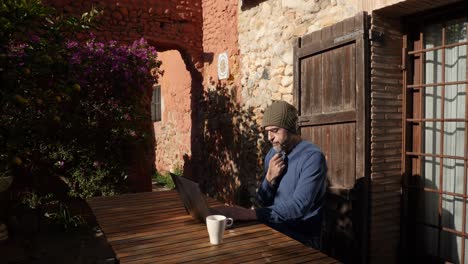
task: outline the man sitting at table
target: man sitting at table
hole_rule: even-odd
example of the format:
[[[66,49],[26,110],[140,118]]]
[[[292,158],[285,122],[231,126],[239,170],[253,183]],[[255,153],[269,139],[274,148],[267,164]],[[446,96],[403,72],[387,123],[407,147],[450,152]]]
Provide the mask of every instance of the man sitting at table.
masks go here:
[[[228,207],[220,208],[222,213],[237,220],[257,220],[309,246],[320,249],[320,237],[326,188],[327,165],[323,154],[318,147],[302,139],[298,133],[297,124],[298,114],[295,107],[283,101],[275,101],[265,110],[262,126],[265,130],[272,147],[264,158],[264,175],[257,193],[257,201],[261,207],[251,210],[239,207]]]

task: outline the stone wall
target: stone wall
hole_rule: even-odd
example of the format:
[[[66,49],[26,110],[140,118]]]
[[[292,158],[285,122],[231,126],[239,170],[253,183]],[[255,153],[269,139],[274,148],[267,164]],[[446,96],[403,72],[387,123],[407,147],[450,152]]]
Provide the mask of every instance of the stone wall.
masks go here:
[[[239,11],[239,44],[241,59],[241,68],[242,100],[248,106],[262,109],[273,100],[285,100],[292,103],[294,99],[292,95],[293,69],[293,43],[296,38],[336,23],[363,11],[371,11],[375,9],[401,2],[401,0],[275,0],[261,1],[257,4],[249,5],[250,2],[255,3],[260,1],[244,1],[244,6]]]
[[[240,99],[240,84],[238,36],[238,0],[221,1],[211,0],[203,0],[202,4],[203,10],[203,56],[204,60],[203,75],[203,90],[199,93],[193,93],[194,104],[197,108],[197,112],[193,119],[192,142],[193,157],[190,161],[194,166],[193,175],[199,183],[204,191],[216,198],[229,202],[234,202],[246,205],[251,203],[250,197],[255,194],[256,180],[256,173],[258,169],[257,139],[260,133],[256,121],[252,119],[251,109],[245,108]],[[228,55],[229,73],[229,78],[220,80],[217,72],[218,56],[225,51]]]
[[[197,167],[195,175],[199,175],[197,180],[208,193],[229,202],[248,202],[241,196],[249,196],[252,203],[258,181],[261,176],[263,155],[268,146],[264,141],[260,126],[263,109],[273,100],[282,99],[293,103],[293,42],[298,37],[330,25],[356,14],[357,10],[346,1],[334,0],[316,0],[312,1],[294,0],[271,0],[248,6],[241,6],[237,0],[224,1],[204,0],[202,4],[203,10],[203,56],[204,60],[203,77],[204,89],[201,95],[193,94],[194,98],[199,97],[199,111],[194,120],[192,146],[193,154],[192,163]],[[218,54],[226,51],[229,56],[230,77],[226,80],[218,80],[216,70]]]
[[[400,2],[404,2],[406,0],[349,0],[349,2],[355,2],[351,4],[356,7],[360,10],[369,12],[369,13],[374,10],[384,7],[396,4]]]
[[[270,146],[264,140],[260,127],[263,110],[274,100],[283,100],[293,103],[293,44],[296,38],[330,25],[352,16],[358,11],[346,1],[334,0],[316,0],[312,1],[300,0],[271,0],[267,1],[243,1],[245,6],[238,6],[238,41],[240,60],[239,72],[234,72],[232,76],[232,83],[236,86],[237,81],[239,85],[234,96],[238,97],[238,110],[242,113],[238,122],[243,124],[238,131],[243,147],[240,153],[236,153],[240,158],[234,159],[236,168],[244,172],[239,173],[240,188],[241,190],[246,182],[246,192],[238,191],[233,193],[242,193],[250,195],[250,201],[252,202],[262,172],[263,156]]]
[[[175,48],[185,50],[200,69],[201,65],[202,43],[202,17],[201,0],[191,0],[181,1],[177,0],[163,1],[155,0],[135,1],[125,0],[121,1],[107,0],[74,1],[72,0],[45,0],[44,3],[53,6],[67,14],[71,14],[80,15],[84,12],[89,11],[93,6],[103,11],[103,15],[99,18],[100,28],[96,33],[97,38],[104,40],[115,40],[123,42],[132,42],[143,37],[159,49]]]
[[[252,7],[248,7],[239,13],[239,44],[241,56],[242,88],[242,100],[248,106],[264,109],[272,100],[284,100],[293,103],[293,43],[296,38],[333,24],[356,14],[357,10],[346,1],[334,0],[316,0],[312,1],[298,0],[269,0]]]

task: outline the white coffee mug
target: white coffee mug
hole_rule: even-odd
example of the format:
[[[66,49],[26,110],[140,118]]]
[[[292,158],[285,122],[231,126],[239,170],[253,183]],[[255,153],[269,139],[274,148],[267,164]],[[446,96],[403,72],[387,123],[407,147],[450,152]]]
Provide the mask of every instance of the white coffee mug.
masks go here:
[[[231,227],[233,224],[233,220],[232,218],[228,218],[222,215],[210,215],[206,217],[206,222],[207,228],[209,235],[210,243],[216,245],[222,243],[223,241],[224,229],[225,231],[226,227]]]

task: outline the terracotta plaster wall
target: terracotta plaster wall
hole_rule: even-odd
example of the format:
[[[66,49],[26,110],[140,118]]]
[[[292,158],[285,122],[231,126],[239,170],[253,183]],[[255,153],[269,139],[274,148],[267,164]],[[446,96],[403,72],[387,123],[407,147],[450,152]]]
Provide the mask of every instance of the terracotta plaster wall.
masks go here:
[[[166,73],[161,79],[164,108],[162,121],[154,124],[156,135],[156,161],[150,161],[151,166],[139,164],[142,162],[135,162],[135,172],[129,177],[135,186],[145,185],[134,190],[137,191],[151,190],[151,179],[152,163],[156,162],[156,169],[164,171],[174,169],[182,164],[184,154],[190,154],[191,142],[191,90],[200,90],[202,80],[200,72],[203,66],[202,59],[203,42],[202,27],[202,5],[201,0],[171,0],[167,1],[151,0],[132,1],[128,0],[97,0],[83,1],[61,0],[44,0],[44,4],[54,7],[59,11],[68,14],[79,16],[83,13],[89,11],[93,6],[104,12],[97,20],[99,28],[93,32],[98,40],[104,41],[115,40],[119,43],[130,43],[143,37],[159,51],[171,50],[167,53],[161,51],[159,55]],[[143,152],[137,152],[141,157],[134,160],[148,160]]]
[[[213,0],[202,0],[203,16],[203,57],[204,61],[203,74],[203,89],[200,94],[194,95],[196,99],[197,114],[194,119],[192,147],[193,151],[192,162],[194,170],[193,177],[198,181],[205,192],[219,199],[230,202],[243,203],[249,203],[249,193],[255,193],[255,174],[257,166],[256,143],[258,132],[250,128],[255,126],[250,118],[251,114],[244,108],[240,98],[240,78],[239,69],[240,55],[238,45],[238,15],[240,1],[236,0],[219,1]],[[224,52],[228,54],[229,78],[221,80],[218,79],[217,67],[219,55]]]
[[[154,123],[156,139],[156,168],[158,172],[173,171],[179,168],[183,168],[183,159],[184,155],[191,156],[191,129],[192,125],[191,120],[191,100],[190,96],[191,86],[191,77],[178,50],[171,50],[159,53],[159,58],[162,62],[161,68],[165,73],[160,79],[162,103],[162,120]]]
[[[227,85],[239,85],[238,74],[238,63],[239,59],[237,14],[239,1],[235,0],[220,1],[212,0],[202,0],[203,14],[203,31],[204,77],[204,84],[209,86],[210,80],[218,82],[217,71],[218,55],[223,52],[227,52],[229,57],[230,76],[229,80],[220,82]]]

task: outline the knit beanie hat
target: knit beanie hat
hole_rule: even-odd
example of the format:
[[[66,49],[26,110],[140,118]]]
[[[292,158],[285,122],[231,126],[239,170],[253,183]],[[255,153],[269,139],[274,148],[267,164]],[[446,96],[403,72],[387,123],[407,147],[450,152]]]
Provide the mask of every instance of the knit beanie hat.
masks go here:
[[[286,129],[291,132],[297,133],[297,127],[298,113],[295,107],[284,101],[275,101],[268,107],[266,109],[264,113],[262,125],[263,128],[267,126],[275,126],[280,127]]]

